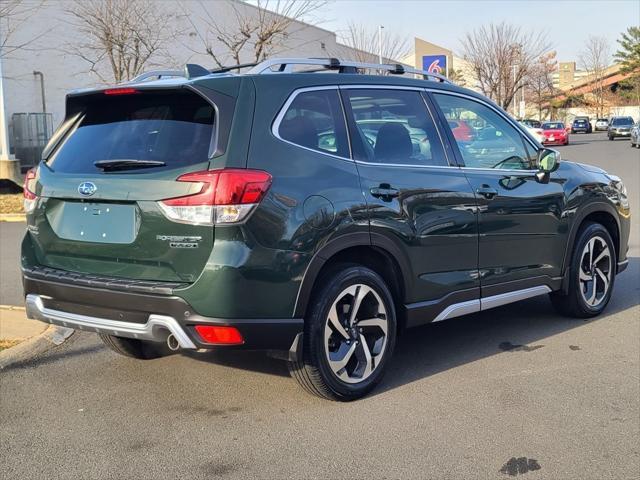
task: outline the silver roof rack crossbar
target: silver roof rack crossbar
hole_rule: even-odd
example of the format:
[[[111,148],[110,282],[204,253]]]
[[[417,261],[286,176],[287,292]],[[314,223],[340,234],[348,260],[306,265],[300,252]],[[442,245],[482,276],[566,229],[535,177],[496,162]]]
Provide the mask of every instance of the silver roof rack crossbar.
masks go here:
[[[346,73],[355,73],[359,69],[363,69],[383,71],[396,75],[409,74],[419,75],[426,79],[433,79],[442,82],[451,84],[452,82],[445,76],[435,73],[417,69],[399,64],[382,64],[348,61],[344,61],[333,58],[275,58],[261,62],[246,73],[249,74],[292,73],[295,66],[320,66],[327,69],[336,70]]]

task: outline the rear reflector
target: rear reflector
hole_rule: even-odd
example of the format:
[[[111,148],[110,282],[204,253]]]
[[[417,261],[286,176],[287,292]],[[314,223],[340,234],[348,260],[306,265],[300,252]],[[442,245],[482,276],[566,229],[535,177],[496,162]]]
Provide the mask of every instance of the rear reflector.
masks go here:
[[[195,329],[203,341],[203,342],[213,344],[236,345],[243,344],[244,342],[243,338],[239,331],[234,327],[226,326],[196,325]]]
[[[209,223],[223,224],[236,223],[244,220],[253,209],[262,199],[271,185],[271,176],[266,172],[257,170],[239,169],[220,169],[222,170],[203,171],[190,173],[180,176],[176,181],[198,183],[201,187],[195,194],[162,200],[159,205],[165,215],[172,220],[186,223],[211,224]]]
[[[119,88],[107,89],[102,92],[106,95],[127,95],[139,93],[137,92],[139,91],[133,88],[127,87],[125,88]]]

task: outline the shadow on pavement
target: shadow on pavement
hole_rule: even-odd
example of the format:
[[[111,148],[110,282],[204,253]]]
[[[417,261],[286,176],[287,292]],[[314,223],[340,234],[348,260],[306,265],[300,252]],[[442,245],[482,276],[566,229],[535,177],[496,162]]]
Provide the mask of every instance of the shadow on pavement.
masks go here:
[[[601,321],[640,304],[640,258],[629,258],[629,268],[617,279],[613,297],[603,316],[588,320],[565,318],[555,313],[547,296],[541,296],[510,305],[413,329],[401,335],[398,340],[393,358],[385,378],[373,395],[397,388],[428,376],[496,354],[515,351],[528,352],[540,349],[545,347],[544,339],[595,321]],[[274,376],[289,376],[285,362],[267,356],[265,352],[234,350],[229,349],[205,353],[184,352],[179,355],[197,361]],[[4,371],[54,363],[64,358],[95,353],[106,348],[98,341],[88,346],[74,345],[73,339],[61,347],[36,358],[7,367]],[[567,346],[576,350],[579,346]]]
[[[640,270],[640,258],[630,258],[627,270],[617,279],[613,298],[602,316],[588,320],[565,318],[556,313],[546,295],[487,311],[416,328],[404,333],[398,340],[392,362],[384,380],[373,395],[383,392],[440,372],[496,354],[511,351],[531,351],[543,348],[545,338],[582,326],[586,323],[604,320],[611,316],[640,304],[640,288],[637,284]],[[284,362],[268,357],[262,352],[247,352],[230,350],[201,354],[193,353],[185,354],[196,360],[223,365],[231,368],[246,369],[267,374],[288,376]]]
[[[16,362],[0,370],[0,372],[5,372],[13,370],[18,370],[52,364],[60,360],[68,359],[71,357],[95,353],[101,351],[104,347],[101,343],[84,347],[74,347],[73,342],[78,333],[74,333],[62,346],[53,348],[35,357]]]

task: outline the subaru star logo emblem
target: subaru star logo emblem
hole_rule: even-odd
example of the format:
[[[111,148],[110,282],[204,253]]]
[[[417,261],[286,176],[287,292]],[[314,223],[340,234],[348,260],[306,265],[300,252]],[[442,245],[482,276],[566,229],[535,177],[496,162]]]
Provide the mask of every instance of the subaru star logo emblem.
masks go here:
[[[90,196],[94,194],[97,190],[97,188],[95,184],[91,182],[82,182],[78,187],[78,192],[82,195],[86,196]]]

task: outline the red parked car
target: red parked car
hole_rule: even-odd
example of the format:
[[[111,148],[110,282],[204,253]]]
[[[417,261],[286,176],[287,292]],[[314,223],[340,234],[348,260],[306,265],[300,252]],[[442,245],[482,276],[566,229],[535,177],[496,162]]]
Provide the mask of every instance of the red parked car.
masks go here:
[[[448,120],[449,125],[451,129],[455,139],[461,141],[472,141],[474,138],[474,131],[472,127],[468,125],[465,121],[459,120]]]
[[[566,129],[564,123],[560,122],[547,122],[542,124],[543,136],[543,145],[569,145],[569,133]]]

